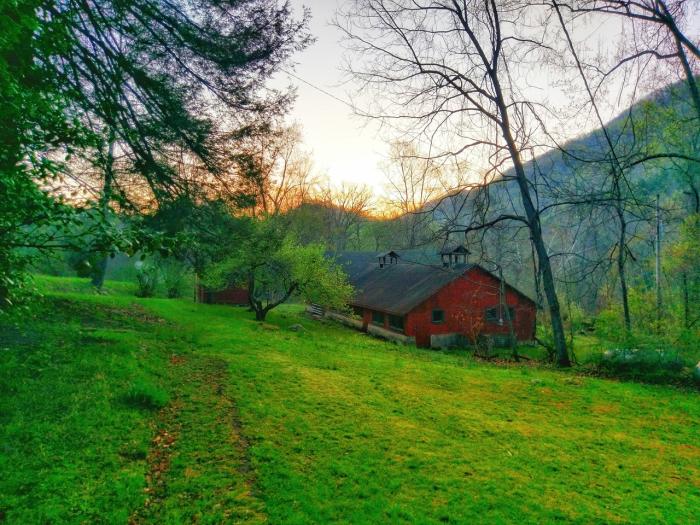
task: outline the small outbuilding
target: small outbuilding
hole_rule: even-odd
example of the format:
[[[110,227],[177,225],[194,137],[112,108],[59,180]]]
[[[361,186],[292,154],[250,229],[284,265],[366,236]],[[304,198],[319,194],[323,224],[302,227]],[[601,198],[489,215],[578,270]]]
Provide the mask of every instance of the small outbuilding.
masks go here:
[[[210,304],[217,304],[238,306],[249,305],[249,294],[247,288],[231,286],[220,290],[209,289],[198,283],[195,287],[195,301],[199,303]]]
[[[473,343],[485,336],[490,336],[497,345],[508,345],[512,336],[518,341],[533,341],[535,335],[536,303],[526,295],[481,266],[467,262],[468,251],[462,245],[444,249],[439,253],[440,261],[433,264],[405,260],[400,253],[393,251],[379,255],[365,252],[347,252],[338,254],[337,260],[344,268],[356,292],[349,304],[354,314],[351,324],[365,331],[387,338],[415,344],[420,347],[443,347]]]

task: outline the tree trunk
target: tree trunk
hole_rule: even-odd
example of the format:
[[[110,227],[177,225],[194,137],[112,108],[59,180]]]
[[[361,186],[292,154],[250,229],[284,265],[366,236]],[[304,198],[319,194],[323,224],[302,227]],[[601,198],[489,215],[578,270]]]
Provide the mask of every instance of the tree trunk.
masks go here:
[[[691,192],[691,197],[693,201],[693,205],[694,213],[696,214],[700,213],[700,191],[691,183],[690,182]]]
[[[499,288],[499,301],[507,323],[509,332],[509,340],[511,351],[511,355],[516,362],[520,362],[520,358],[517,347],[517,339],[513,322],[507,302],[507,297],[505,289],[505,282],[504,280],[502,267],[500,263],[498,268],[499,272],[500,285]]]
[[[682,274],[683,304],[684,310],[684,327],[688,330],[690,327],[690,317],[689,296],[689,292],[687,274],[688,273],[684,272]]]
[[[9,290],[6,286],[0,285],[0,312],[2,312],[3,311],[5,307],[9,307],[10,305],[8,300],[9,296]]]
[[[688,60],[682,40],[682,34],[664,2],[659,2],[665,16],[667,26],[674,35],[678,56],[681,62],[693,103],[695,107],[698,118],[700,118],[700,94],[694,74]]]
[[[518,148],[512,133],[508,109],[500,84],[495,63],[489,70],[489,74],[495,93],[495,101],[498,107],[498,112],[501,118],[499,124],[515,170],[517,182],[526,216],[532,242],[535,248],[542,277],[542,283],[548,305],[556,355],[557,365],[561,367],[570,367],[571,363],[566,343],[566,339],[551,263],[543,237],[539,213],[534,204],[530,193],[529,184]]]
[[[538,257],[538,262],[542,272],[542,283],[548,305],[550,315],[555,349],[556,353],[557,365],[561,367],[567,367],[572,366],[567,348],[565,335],[558,298],[556,292],[554,277],[546,247],[543,240],[538,217],[536,227],[537,235],[532,237]]]
[[[655,262],[656,288],[656,298],[657,332],[661,331],[662,304],[661,281],[661,222],[660,215],[659,194],[656,195],[656,236],[655,243],[656,247]]]
[[[114,133],[110,134],[107,156],[104,160],[104,181],[99,204],[102,217],[102,220],[107,221],[109,217],[109,205],[112,194],[112,184],[114,176]],[[97,290],[102,290],[104,283],[109,258],[108,254],[103,254],[102,258],[98,262],[93,272],[91,283]]]
[[[617,251],[618,249],[617,261],[620,289],[622,299],[624,323],[626,335],[631,334],[631,318],[629,304],[628,289],[626,279],[625,257],[626,241],[626,221],[624,217],[624,212],[618,201],[616,208],[616,212],[618,216],[620,227]]]
[[[553,4],[569,47],[586,90],[591,104],[604,135],[611,155],[611,160],[613,183],[613,195],[615,199],[615,208],[620,224],[620,234],[618,240],[618,254],[617,261],[622,295],[625,329],[629,333],[631,326],[628,299],[628,294],[625,271],[626,227],[626,222],[622,205],[622,196],[620,186],[620,181],[624,174],[623,169],[617,155],[614,143],[610,135],[596,103],[594,93],[589,84],[582,65],[579,59],[565,22],[556,0]]]
[[[537,255],[537,259],[542,278],[542,284],[547,301],[555,348],[557,365],[561,367],[570,367],[571,363],[566,343],[565,333],[550,260],[542,233],[539,213],[535,208],[528,186],[528,182],[519,152],[511,133],[507,110],[502,98],[499,102],[501,106],[500,112],[503,120],[501,126],[513,163],[523,206],[527,217],[531,239]]]
[[[254,299],[255,289],[255,278],[254,271],[250,271],[248,274],[248,291],[249,311],[252,311],[256,313],[256,320],[260,321],[264,321],[265,314],[261,313],[262,307],[261,303]],[[262,319],[258,318],[262,315]]]

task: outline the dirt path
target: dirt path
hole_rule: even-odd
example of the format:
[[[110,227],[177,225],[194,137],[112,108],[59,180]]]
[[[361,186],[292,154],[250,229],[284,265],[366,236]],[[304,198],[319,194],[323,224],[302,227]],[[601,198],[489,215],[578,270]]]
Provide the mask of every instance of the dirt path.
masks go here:
[[[166,373],[174,379],[176,395],[168,405],[158,413],[154,426],[154,436],[147,459],[147,496],[144,506],[133,513],[130,519],[131,524],[160,523],[267,523],[264,506],[257,494],[255,472],[248,453],[249,445],[243,434],[237,407],[228,394],[228,364],[220,359],[198,355],[193,352],[186,355],[171,355]]]

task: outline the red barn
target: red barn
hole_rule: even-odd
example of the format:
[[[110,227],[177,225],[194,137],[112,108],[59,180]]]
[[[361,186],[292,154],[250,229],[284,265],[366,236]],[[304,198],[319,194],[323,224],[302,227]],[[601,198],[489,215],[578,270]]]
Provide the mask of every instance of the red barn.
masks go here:
[[[442,264],[423,264],[403,260],[395,251],[377,256],[365,252],[343,253],[338,256],[338,262],[343,265],[355,290],[355,294],[350,303],[356,317],[351,323],[365,331],[392,339],[414,343],[420,347],[442,347],[472,343],[484,336],[491,336],[497,345],[508,345],[512,331],[518,341],[533,341],[535,334],[536,305],[534,301],[479,265],[466,263],[467,250],[461,247],[441,252]]]
[[[198,283],[195,288],[195,298],[196,302],[208,304],[243,305],[249,305],[249,296],[247,288],[237,287],[228,287],[221,290],[215,290],[207,288]]]

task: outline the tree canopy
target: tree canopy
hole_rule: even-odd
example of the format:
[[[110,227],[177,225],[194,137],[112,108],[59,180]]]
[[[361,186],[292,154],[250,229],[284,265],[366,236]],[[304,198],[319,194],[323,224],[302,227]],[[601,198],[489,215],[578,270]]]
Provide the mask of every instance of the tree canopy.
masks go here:
[[[18,267],[17,239],[40,249],[44,239],[29,239],[37,226],[51,222],[68,209],[47,190],[53,178],[68,171],[76,156],[98,165],[107,148],[119,155],[123,170],[160,200],[181,190],[177,172],[172,168],[174,152],[187,152],[214,174],[223,167],[227,153],[221,146],[221,140],[243,135],[263,121],[286,110],[291,99],[290,93],[266,89],[265,82],[295,52],[308,44],[307,12],[295,19],[289,3],[272,0],[14,0],[0,4],[0,103],[3,109],[0,119],[0,281],[14,282]],[[0,302],[8,298],[0,286]],[[112,190],[115,195],[122,189],[116,183]]]
[[[246,221],[249,233],[242,242],[232,246],[228,256],[211,266],[204,278],[204,283],[219,288],[229,285],[247,286],[251,308],[255,311],[257,320],[264,320],[268,312],[286,301],[295,294],[307,301],[340,310],[345,309],[352,290],[342,269],[326,256],[324,247],[319,244],[302,245],[291,235],[287,233],[286,225],[280,220],[270,219],[266,221]]]

